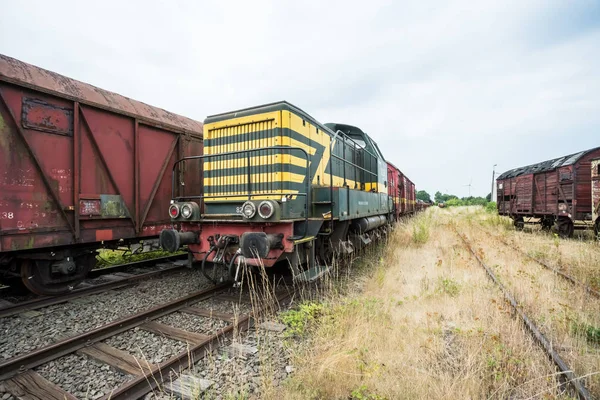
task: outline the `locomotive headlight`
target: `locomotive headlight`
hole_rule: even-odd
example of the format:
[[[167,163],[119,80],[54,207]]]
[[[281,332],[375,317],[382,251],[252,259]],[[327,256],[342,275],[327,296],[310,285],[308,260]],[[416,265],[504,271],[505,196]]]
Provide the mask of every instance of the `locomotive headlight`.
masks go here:
[[[256,207],[253,202],[247,201],[242,206],[242,214],[245,218],[249,219],[254,217],[256,213]]]
[[[566,211],[567,209],[567,204],[565,203],[559,203],[558,207],[559,211]]]
[[[189,204],[184,204],[181,208],[181,214],[184,218],[188,219],[192,216],[193,212],[192,206]]]
[[[260,216],[264,219],[268,219],[269,218],[273,215],[274,211],[274,207],[271,201],[264,201],[260,203],[258,211]]]
[[[169,214],[172,219],[178,218],[180,214],[180,210],[178,205],[176,204],[172,204],[169,208]]]

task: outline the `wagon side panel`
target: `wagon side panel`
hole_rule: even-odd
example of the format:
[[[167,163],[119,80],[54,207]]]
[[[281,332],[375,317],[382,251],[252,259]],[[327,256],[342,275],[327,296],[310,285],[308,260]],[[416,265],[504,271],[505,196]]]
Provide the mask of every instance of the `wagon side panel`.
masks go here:
[[[591,185],[591,189],[592,211],[593,221],[597,221],[600,214],[600,159],[594,159],[591,163],[591,178],[592,182]]]
[[[73,106],[71,102],[59,99],[5,83],[0,81],[0,251],[21,250],[67,243],[72,242],[75,232],[74,224],[72,187],[73,181]]]
[[[533,210],[533,175],[531,174],[516,177],[516,212],[520,214],[530,214]]]

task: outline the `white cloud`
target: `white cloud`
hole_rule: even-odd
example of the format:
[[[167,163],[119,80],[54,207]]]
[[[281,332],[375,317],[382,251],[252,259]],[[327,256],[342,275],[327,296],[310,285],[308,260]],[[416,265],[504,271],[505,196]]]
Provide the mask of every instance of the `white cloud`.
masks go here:
[[[0,52],[122,94],[200,120],[211,114],[283,99],[289,100],[324,122],[343,122],[360,126],[377,140],[386,156],[408,174],[418,186],[432,192],[448,190],[463,196],[469,192],[465,185],[473,177],[473,194],[486,195],[489,191],[492,165],[497,162],[499,171],[598,145],[596,130],[600,124],[600,60],[597,53],[600,46],[600,30],[583,17],[593,3],[581,2],[456,1],[450,2],[419,2],[373,1],[366,3],[309,1],[305,2],[165,2],[131,1],[91,3],[85,2],[16,2],[4,8],[0,20]]]

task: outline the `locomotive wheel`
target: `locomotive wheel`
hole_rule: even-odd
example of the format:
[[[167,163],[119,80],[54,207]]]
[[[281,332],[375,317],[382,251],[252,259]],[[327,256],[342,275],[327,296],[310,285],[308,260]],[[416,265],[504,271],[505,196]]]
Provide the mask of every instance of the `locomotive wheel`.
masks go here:
[[[84,280],[88,273],[96,263],[88,257],[82,257],[77,259],[77,272],[71,277],[62,277],[62,279],[51,279],[49,263],[30,259],[25,259],[21,261],[21,279],[24,286],[33,293],[43,296],[54,296],[64,294],[71,291]],[[90,256],[95,260],[95,255]]]
[[[524,225],[525,225],[523,217],[518,217],[514,219],[514,223],[515,229],[521,231],[524,229]]]
[[[557,222],[557,227],[558,233],[561,238],[571,238],[573,235],[574,231],[574,227],[573,223],[570,219],[566,218],[560,218]]]

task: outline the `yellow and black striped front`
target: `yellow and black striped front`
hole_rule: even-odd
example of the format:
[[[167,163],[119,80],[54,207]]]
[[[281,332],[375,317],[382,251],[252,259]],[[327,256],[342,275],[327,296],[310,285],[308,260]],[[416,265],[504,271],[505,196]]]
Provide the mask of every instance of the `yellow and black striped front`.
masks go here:
[[[351,191],[387,194],[385,162],[379,153],[375,154],[364,149],[364,142],[370,140],[362,131],[353,127],[364,140],[362,147],[346,135],[335,132],[325,125],[321,124],[301,110],[284,101],[264,106],[208,117],[204,125],[204,156],[203,160],[205,215],[217,214],[222,215],[233,212],[233,206],[247,200],[271,200],[288,202],[282,208],[282,218],[293,218],[314,212],[306,202],[318,188],[344,188]],[[318,202],[328,199],[312,199]],[[350,126],[332,124],[338,127]],[[367,212],[371,206],[365,206]]]

